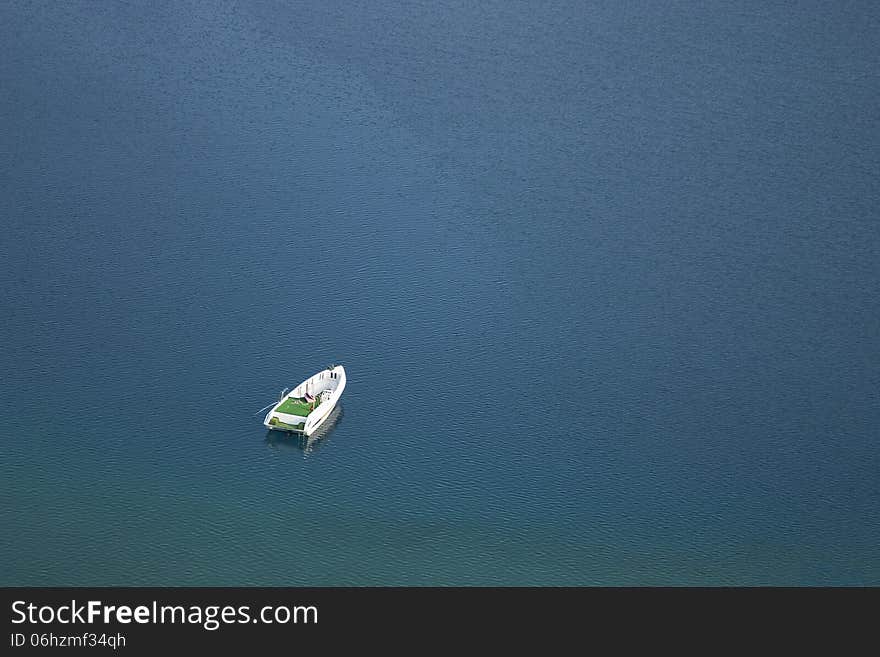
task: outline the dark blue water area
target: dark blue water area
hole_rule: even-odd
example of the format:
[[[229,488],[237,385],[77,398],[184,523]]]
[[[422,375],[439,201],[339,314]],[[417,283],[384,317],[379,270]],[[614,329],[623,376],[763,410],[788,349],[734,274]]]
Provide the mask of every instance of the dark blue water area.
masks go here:
[[[730,584],[880,584],[880,40],[880,11],[874,3],[419,2],[5,3],[0,4],[0,524],[3,585]],[[340,414],[324,436],[307,444],[266,432],[255,412],[287,388],[335,361],[349,372]]]

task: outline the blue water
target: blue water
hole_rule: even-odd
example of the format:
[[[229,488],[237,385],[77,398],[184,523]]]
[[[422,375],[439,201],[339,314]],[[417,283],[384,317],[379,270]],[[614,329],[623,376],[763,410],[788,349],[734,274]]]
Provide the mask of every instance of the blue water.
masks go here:
[[[0,585],[682,584],[880,584],[880,10],[875,3],[664,2],[660,3],[321,2],[0,3],[0,528]],[[341,414],[327,435],[309,445],[267,434],[253,412],[331,361],[345,364],[349,379]]]

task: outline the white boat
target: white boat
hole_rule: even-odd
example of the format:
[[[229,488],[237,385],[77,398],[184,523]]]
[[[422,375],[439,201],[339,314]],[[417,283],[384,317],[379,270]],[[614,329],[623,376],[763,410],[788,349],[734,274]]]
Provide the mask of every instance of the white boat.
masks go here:
[[[264,424],[267,428],[281,431],[301,433],[310,437],[326,420],[336,406],[346,385],[346,373],[341,365],[329,367],[315,374],[301,383],[290,392],[282,395],[278,402],[274,405],[265,417]]]

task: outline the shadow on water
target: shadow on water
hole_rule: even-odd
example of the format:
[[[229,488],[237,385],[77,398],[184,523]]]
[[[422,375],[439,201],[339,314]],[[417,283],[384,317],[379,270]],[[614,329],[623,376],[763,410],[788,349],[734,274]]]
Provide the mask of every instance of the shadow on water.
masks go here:
[[[276,450],[297,450],[303,453],[304,457],[320,449],[328,440],[334,429],[342,423],[343,411],[341,406],[337,406],[318,430],[311,436],[307,437],[301,434],[287,432],[276,430],[269,430],[264,441],[267,446]]]

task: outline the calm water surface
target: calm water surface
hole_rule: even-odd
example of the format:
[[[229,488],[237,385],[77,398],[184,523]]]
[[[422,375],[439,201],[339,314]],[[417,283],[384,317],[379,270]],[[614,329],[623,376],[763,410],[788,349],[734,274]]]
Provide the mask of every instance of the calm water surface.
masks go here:
[[[669,584],[880,584],[880,41],[880,10],[873,3],[706,3],[322,2],[1,3],[0,8],[0,522],[0,585]],[[267,435],[254,411],[329,362],[343,362],[350,376],[341,414],[325,438],[310,445]]]

